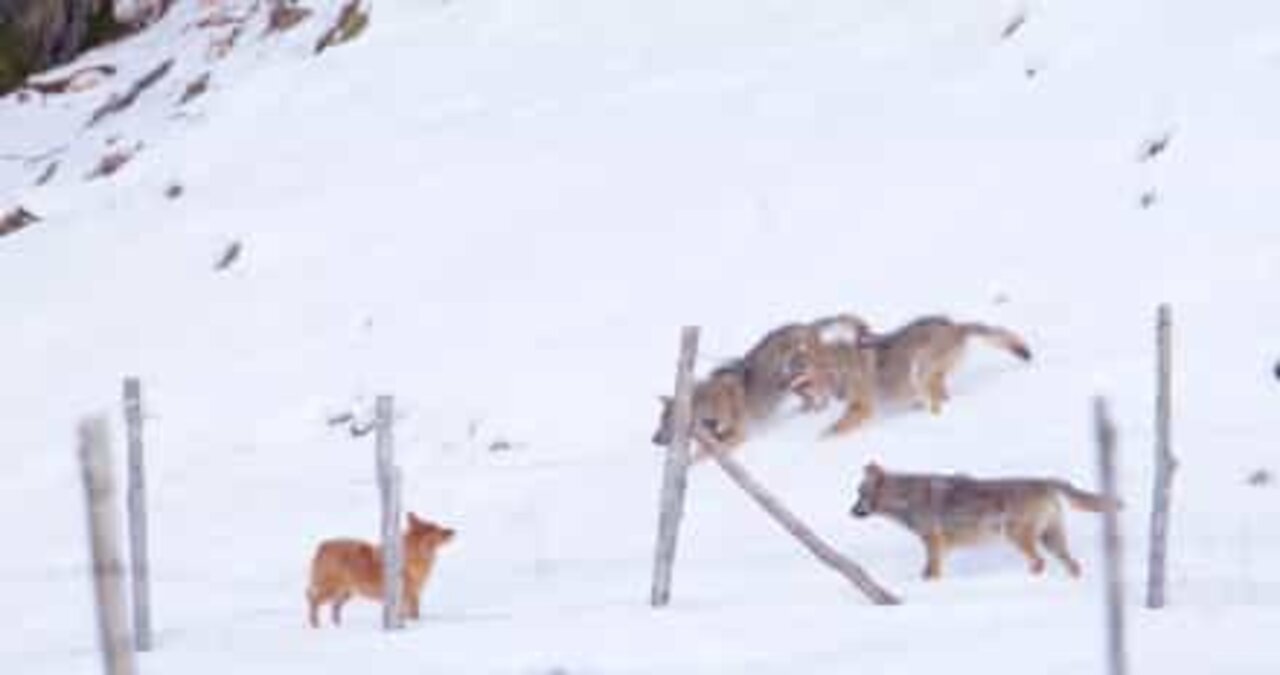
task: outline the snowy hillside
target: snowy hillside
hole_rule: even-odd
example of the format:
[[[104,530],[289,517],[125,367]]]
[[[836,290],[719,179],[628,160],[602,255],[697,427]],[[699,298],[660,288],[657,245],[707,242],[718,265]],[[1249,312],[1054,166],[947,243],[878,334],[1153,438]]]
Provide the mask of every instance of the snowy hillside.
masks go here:
[[[1280,384],[1270,372],[1280,354],[1280,92],[1280,5],[1262,0],[1027,0],[701,0],[382,0],[355,41],[312,55],[340,2],[302,0],[315,14],[288,32],[264,36],[265,11],[248,0],[180,1],[157,26],[42,78],[109,63],[116,74],[78,94],[0,98],[0,216],[21,205],[42,220],[0,238],[0,410],[5,411],[0,526],[11,538],[0,561],[0,660],[5,673],[99,673],[73,426],[82,414],[110,412],[118,435],[120,377],[137,373],[145,383],[157,650],[141,657],[142,673],[660,673],[1098,673],[1103,665],[1098,517],[1072,511],[1067,529],[1085,576],[1033,578],[1008,546],[955,552],[940,583],[920,580],[923,552],[915,537],[885,520],[848,517],[862,465],[873,458],[891,469],[1057,477],[1096,485],[1088,399],[1109,395],[1120,427],[1133,673],[1276,673],[1280,658],[1280,486],[1246,484],[1256,469],[1280,470]],[[744,446],[739,457],[822,535],[906,599],[900,608],[875,608],[804,552],[709,464],[693,469],[671,608],[646,606],[662,455],[648,440],[672,381],[680,325],[702,326],[702,373],[775,326],[839,311],[855,311],[881,329],[936,312],[1012,327],[1028,338],[1036,359],[1027,365],[980,345],[970,350],[943,415],[888,414],[846,438],[818,440],[831,415],[788,418]],[[312,631],[305,623],[306,570],[316,541],[333,536],[375,537],[378,520],[372,442],[326,422],[344,411],[367,416],[378,393],[396,394],[406,507],[459,529],[425,593],[424,619],[399,635],[380,632],[376,604],[352,603],[345,626]],[[1171,607],[1157,614],[1140,608],[1152,449],[1155,305],[1174,305],[1176,498],[1171,545]],[[174,65],[129,107],[89,127],[94,111],[170,58]],[[113,175],[89,180],[105,155],[137,149]],[[207,17],[249,17],[224,54],[215,46],[237,29]],[[208,72],[208,92],[180,104],[188,86]],[[239,257],[216,270],[233,243]]]

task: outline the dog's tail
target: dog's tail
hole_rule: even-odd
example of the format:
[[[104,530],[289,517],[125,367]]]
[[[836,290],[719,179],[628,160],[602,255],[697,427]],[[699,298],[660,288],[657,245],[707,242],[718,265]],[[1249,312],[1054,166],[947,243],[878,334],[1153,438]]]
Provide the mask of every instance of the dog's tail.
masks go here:
[[[1079,510],[1094,512],[1105,512],[1119,510],[1124,506],[1122,502],[1100,494],[1090,492],[1077,488],[1066,481],[1052,480],[1050,483],[1057,492],[1066,498],[1073,507]]]
[[[1014,332],[1004,328],[980,323],[971,322],[960,324],[966,336],[977,336],[997,347],[1005,350],[1025,361],[1031,361],[1032,353],[1024,340]]]

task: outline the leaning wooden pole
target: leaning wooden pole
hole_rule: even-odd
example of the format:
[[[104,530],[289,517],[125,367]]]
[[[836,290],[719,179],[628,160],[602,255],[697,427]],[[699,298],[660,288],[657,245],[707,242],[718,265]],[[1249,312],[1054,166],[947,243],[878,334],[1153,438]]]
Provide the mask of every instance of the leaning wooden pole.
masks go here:
[[[381,395],[376,398],[375,411],[377,478],[381,501],[381,528],[383,575],[384,581],[383,626],[386,631],[396,630],[403,627],[402,598],[403,569],[400,519],[401,474],[395,464],[393,433],[394,403],[391,396]]]
[[[137,671],[127,612],[124,584],[124,566],[120,544],[120,526],[117,512],[115,482],[112,475],[109,432],[105,418],[95,417],[82,420],[78,428],[78,450],[86,501],[90,553],[92,561],[92,577],[95,593],[100,645],[105,675],[133,675]]]
[[[650,602],[653,607],[663,607],[670,602],[672,580],[680,523],[682,519],[690,456],[689,451],[694,363],[698,346],[699,328],[691,326],[682,329],[673,404],[672,419],[674,433],[666,454],[660,500],[660,511],[651,588]]]
[[[1106,617],[1107,650],[1106,655],[1109,675],[1125,675],[1127,668],[1123,595],[1123,576],[1121,532],[1116,509],[1108,509],[1103,512],[1103,547],[1105,559]],[[1113,503],[1119,503],[1118,484],[1115,467],[1115,429],[1104,399],[1100,397],[1094,400],[1095,433],[1098,451],[1098,464],[1102,493]]]
[[[874,581],[862,567],[840,553],[821,539],[746,471],[744,467],[731,457],[723,453],[710,454],[724,472],[760,506],[819,560],[842,575],[875,604],[884,605],[900,604],[902,600]]]
[[[1147,592],[1146,606],[1154,609],[1164,607],[1166,603],[1167,544],[1173,480],[1177,462],[1171,448],[1171,348],[1172,332],[1171,311],[1169,305],[1161,304],[1157,314],[1157,371],[1155,471],[1149,541]]]
[[[153,644],[151,613],[145,469],[144,457],[142,397],[140,380],[134,376],[125,379],[123,389],[123,405],[126,424],[128,461],[128,488],[127,492],[134,641],[135,648],[142,652],[149,651]]]

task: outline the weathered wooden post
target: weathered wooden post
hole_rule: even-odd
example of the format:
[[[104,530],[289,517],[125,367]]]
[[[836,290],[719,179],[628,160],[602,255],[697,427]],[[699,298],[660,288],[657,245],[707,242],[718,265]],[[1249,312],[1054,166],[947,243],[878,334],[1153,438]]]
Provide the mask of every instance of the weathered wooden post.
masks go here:
[[[103,656],[104,672],[108,675],[132,675],[137,672],[124,595],[124,570],[119,539],[119,524],[115,501],[115,487],[111,467],[109,430],[104,417],[92,417],[81,421],[78,428],[78,450],[86,501],[87,522],[100,645]]]
[[[127,498],[130,546],[130,554],[134,641],[135,649],[144,652],[150,650],[153,642],[151,622],[148,541],[143,433],[143,418],[140,380],[134,376],[125,379],[123,389],[123,403],[127,434],[128,470]]]
[[[1105,559],[1107,658],[1109,675],[1125,675],[1127,668],[1124,619],[1122,551],[1121,533],[1116,509],[1108,509],[1103,512],[1103,547]],[[1104,399],[1098,396],[1094,401],[1095,432],[1098,449],[1098,465],[1102,492],[1111,503],[1119,504],[1115,463],[1115,429]]]
[[[1150,527],[1147,590],[1146,604],[1148,608],[1160,608],[1166,605],[1166,589],[1167,547],[1172,485],[1177,462],[1171,448],[1171,311],[1168,304],[1161,304],[1157,314],[1157,370],[1155,476]]]
[[[712,453],[712,457],[732,480],[749,495],[771,516],[822,562],[846,578],[875,604],[886,605],[900,604],[900,599],[879,585],[856,563],[843,555],[822,540],[749,474],[736,460],[722,453]]]
[[[672,414],[673,434],[666,455],[660,501],[660,509],[650,601],[653,608],[666,606],[670,601],[674,563],[687,483],[687,472],[690,459],[689,451],[694,363],[698,346],[699,329],[695,326],[687,326],[682,329]]]
[[[394,409],[393,397],[386,395],[378,395],[375,405],[375,438],[378,482],[381,500],[381,537],[382,541],[384,586],[383,624],[385,630],[395,630],[403,627],[402,607],[402,563],[400,513],[401,476],[394,460],[394,441],[393,437]]]

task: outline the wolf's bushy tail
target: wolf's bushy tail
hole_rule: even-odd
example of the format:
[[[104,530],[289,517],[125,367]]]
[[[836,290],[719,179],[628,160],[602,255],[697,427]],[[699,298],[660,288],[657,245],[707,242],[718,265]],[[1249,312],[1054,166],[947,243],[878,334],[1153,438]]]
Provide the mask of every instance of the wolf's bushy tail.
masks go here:
[[[1032,354],[1026,342],[1019,335],[1005,328],[974,322],[959,324],[967,336],[971,335],[980,337],[992,344],[1011,353],[1024,361],[1032,360]]]
[[[1118,510],[1123,507],[1123,503],[1118,500],[1114,500],[1103,495],[1086,491],[1078,488],[1065,481],[1056,481],[1050,481],[1055,489],[1076,509],[1094,512],[1102,512]]]

